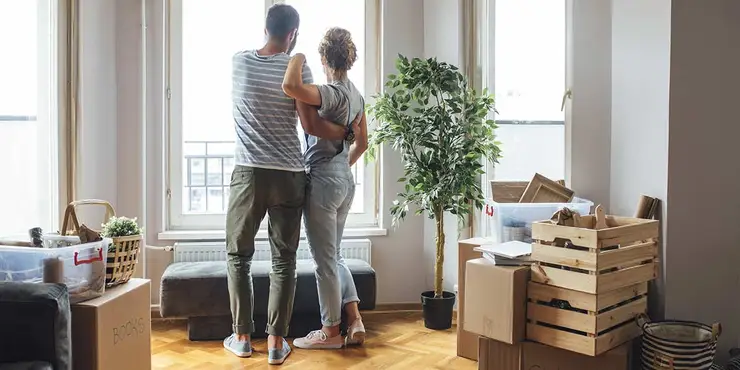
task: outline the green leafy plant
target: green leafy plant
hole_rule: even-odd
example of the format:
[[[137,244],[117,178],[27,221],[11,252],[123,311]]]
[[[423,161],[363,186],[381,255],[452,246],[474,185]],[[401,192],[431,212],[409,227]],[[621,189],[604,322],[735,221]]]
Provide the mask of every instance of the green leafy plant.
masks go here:
[[[102,224],[102,228],[101,235],[104,237],[121,237],[139,235],[143,234],[143,229],[137,224],[137,218],[132,219],[125,217],[111,217],[107,223]]]
[[[399,54],[396,64],[398,73],[389,75],[385,92],[377,96],[374,104],[369,107],[368,113],[379,124],[370,139],[368,159],[374,158],[381,144],[388,144],[401,155],[404,165],[404,177],[397,180],[406,184],[390,209],[394,226],[405,218],[411,205],[417,207],[416,214],[427,213],[436,223],[435,297],[442,297],[445,234],[443,213],[448,212],[457,216],[460,222],[475,209],[481,209],[484,199],[479,176],[484,173],[484,159],[497,164],[501,153],[494,131],[497,127],[494,121],[488,118],[489,113],[495,112],[493,96],[486,91],[478,93],[469,87],[465,78],[455,66],[434,59],[409,59]]]

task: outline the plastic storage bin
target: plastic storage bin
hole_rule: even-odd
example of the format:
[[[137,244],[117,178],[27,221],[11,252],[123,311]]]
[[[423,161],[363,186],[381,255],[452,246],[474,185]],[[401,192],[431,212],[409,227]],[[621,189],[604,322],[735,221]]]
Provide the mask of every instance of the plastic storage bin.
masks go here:
[[[580,215],[586,215],[590,213],[591,209],[594,204],[588,200],[582,199],[575,197],[571,203],[499,203],[489,199],[483,209],[482,217],[489,222],[483,223],[487,226],[486,235],[491,237],[498,243],[513,241],[532,242],[531,238],[532,222],[546,220],[550,219],[553,214],[564,207],[577,211]]]
[[[77,303],[101,296],[105,289],[106,262],[105,257],[108,247],[111,243],[110,238],[97,242],[81,244],[78,237],[70,237],[50,236],[44,235],[44,248],[6,246],[0,245],[0,281],[8,281],[37,283],[44,282],[45,278],[52,281],[59,280],[68,287],[71,303]],[[77,244],[63,247],[53,247],[67,244]]]

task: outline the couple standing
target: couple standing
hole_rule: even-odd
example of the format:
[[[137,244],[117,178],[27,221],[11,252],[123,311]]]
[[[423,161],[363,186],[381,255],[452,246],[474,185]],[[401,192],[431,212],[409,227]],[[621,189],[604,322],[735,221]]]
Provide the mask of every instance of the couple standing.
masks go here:
[[[345,344],[362,344],[365,333],[358,307],[359,300],[350,271],[343,261],[339,249],[345,222],[354,197],[355,187],[350,166],[356,162],[367,147],[367,129],[363,97],[346,76],[357,57],[357,51],[348,31],[337,28],[330,29],[318,46],[328,83],[314,86],[312,75],[303,55],[289,56],[297,41],[299,22],[298,12],[290,5],[276,4],[268,10],[265,29],[268,40],[262,49],[239,52],[233,57],[233,113],[237,134],[236,165],[231,178],[226,230],[228,257],[227,266],[234,334],[224,340],[224,347],[241,358],[251,356],[250,334],[254,331],[253,312],[254,299],[250,266],[255,251],[254,240],[266,213],[269,217],[268,231],[272,257],[268,310],[268,363],[282,364],[291,351],[286,340],[296,286],[296,251],[299,245],[301,216],[304,216],[306,234],[316,266],[316,274],[323,327],[295,340],[294,345],[300,348],[340,348]],[[296,124],[298,116],[306,134],[307,150],[302,154]],[[347,314],[349,326],[346,340],[341,335],[339,327],[343,308]]]

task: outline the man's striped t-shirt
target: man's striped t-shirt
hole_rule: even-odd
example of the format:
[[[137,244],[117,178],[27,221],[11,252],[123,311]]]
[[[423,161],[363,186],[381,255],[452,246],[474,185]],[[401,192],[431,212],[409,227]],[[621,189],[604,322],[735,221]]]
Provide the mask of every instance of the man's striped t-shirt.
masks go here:
[[[297,128],[298,118],[294,100],[286,95],[282,89],[282,83],[290,58],[288,54],[282,53],[266,56],[258,55],[256,49],[237,53],[233,58],[232,87],[233,114],[237,137],[235,159],[237,165],[299,172],[305,170]],[[313,83],[312,75],[308,66],[304,64],[302,76],[304,84]]]

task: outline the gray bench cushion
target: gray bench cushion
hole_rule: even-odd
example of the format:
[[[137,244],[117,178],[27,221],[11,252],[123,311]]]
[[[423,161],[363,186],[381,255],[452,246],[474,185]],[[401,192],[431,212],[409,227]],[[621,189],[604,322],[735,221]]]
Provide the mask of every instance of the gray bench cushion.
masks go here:
[[[0,370],[55,370],[50,363],[42,362],[24,362],[22,363],[4,364],[0,364]]]
[[[10,364],[21,363],[12,366],[32,366],[28,369],[43,369],[44,364],[52,364],[54,369],[67,370],[71,369],[71,323],[69,297],[67,287],[61,284],[36,284],[13,282],[0,282],[0,364],[12,369]]]
[[[225,261],[213,262],[184,262],[171,264],[163,274],[160,293],[162,317],[230,316],[230,310]],[[314,265],[311,261],[299,260],[297,266],[297,283],[293,314],[319,313],[318,298],[314,269]],[[349,259],[345,261],[352,272],[361,302],[360,310],[370,310],[375,308],[376,290],[375,272],[370,265],[361,260]],[[270,261],[253,261],[252,268],[255,301],[254,316],[263,316],[267,315],[267,306],[271,265]]]

